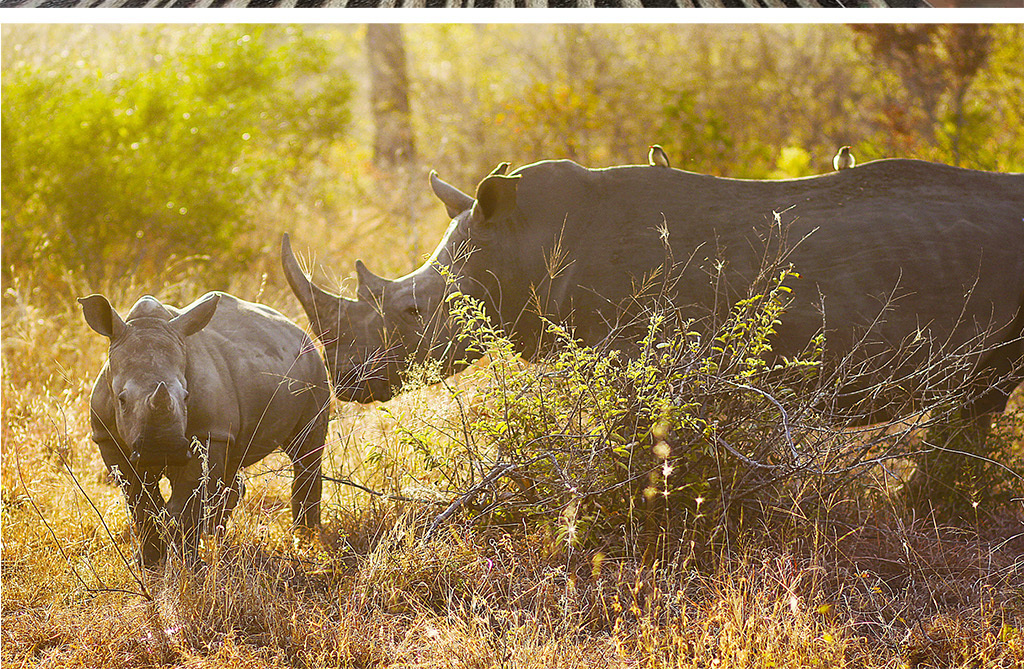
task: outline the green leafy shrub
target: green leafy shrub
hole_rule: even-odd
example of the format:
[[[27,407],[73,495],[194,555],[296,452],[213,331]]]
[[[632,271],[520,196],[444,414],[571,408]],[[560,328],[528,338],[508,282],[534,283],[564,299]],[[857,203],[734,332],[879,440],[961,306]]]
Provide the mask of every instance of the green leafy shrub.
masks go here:
[[[761,291],[739,301],[712,337],[671,310],[655,310],[649,315],[646,332],[632,353],[580,345],[566,328],[549,322],[548,331],[557,343],[557,352],[542,368],[492,362],[486,394],[473,427],[494,443],[496,461],[507,464],[510,489],[500,490],[476,508],[499,522],[520,522],[524,515],[555,520],[556,534],[570,545],[602,543],[624,531],[637,537],[656,525],[655,535],[673,529],[723,526],[724,515],[739,516],[745,502],[762,500],[771,488],[779,489],[803,465],[778,397],[793,400],[795,386],[815,376],[824,340],[816,339],[802,356],[769,364],[770,341],[789,296],[784,281],[794,274],[787,268],[765,279]],[[479,308],[469,303],[455,307],[455,317],[470,325],[470,336],[499,351],[509,345],[479,321]]]
[[[42,65],[25,58],[4,66],[2,123],[3,159],[4,276],[7,280],[14,269],[31,266],[45,277],[80,271],[91,284],[141,271],[159,271],[174,256],[214,255],[213,266],[223,273],[243,267],[250,255],[246,236],[253,211],[282,180],[346,130],[352,85],[346,74],[334,71],[323,40],[271,26],[201,26],[193,29],[173,58],[164,58],[157,31],[151,47],[143,35],[129,54],[134,60],[116,67],[68,58]]]
[[[480,369],[474,397],[451,393],[460,408],[454,421],[419,427],[416,453],[453,501],[426,532],[429,536],[460,507],[487,526],[547,528],[559,549],[652,556],[681,565],[692,559],[711,560],[743,543],[761,538],[799,542],[812,539],[825,526],[840,527],[850,519],[835,510],[838,499],[857,508],[885,508],[894,502],[919,503],[901,488],[924,468],[930,486],[926,503],[951,510],[984,498],[984,510],[993,513],[1000,502],[988,492],[1019,485],[1018,462],[995,440],[982,460],[970,459],[970,447],[956,441],[968,436],[949,407],[964,405],[971,389],[944,387],[937,371],[959,363],[949,351],[924,360],[916,376],[898,372],[874,381],[851,406],[848,401],[864,369],[854,353],[839,363],[822,364],[828,341],[820,333],[798,354],[789,358],[772,352],[772,341],[784,317],[796,271],[781,258],[767,266],[719,322],[692,320],[666,301],[636,316],[632,324],[645,325],[632,340],[627,331],[594,346],[583,346],[563,324],[546,323],[553,352],[538,366],[517,359],[510,337],[489,323],[482,304],[460,292],[449,296],[449,310],[472,349],[490,354],[491,364]],[[857,426],[881,402],[889,402],[897,422]],[[925,400],[916,402],[898,384],[909,382]],[[916,354],[911,342],[901,354]]]

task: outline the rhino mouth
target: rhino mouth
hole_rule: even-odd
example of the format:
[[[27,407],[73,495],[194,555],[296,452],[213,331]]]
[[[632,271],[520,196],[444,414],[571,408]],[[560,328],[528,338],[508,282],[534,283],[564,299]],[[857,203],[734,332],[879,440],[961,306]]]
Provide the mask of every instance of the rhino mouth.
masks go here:
[[[196,456],[186,444],[169,448],[156,448],[149,446],[137,445],[129,456],[130,463],[137,469],[149,471],[156,470],[161,470],[166,467],[184,466]]]
[[[380,349],[368,354],[361,361],[345,360],[335,351],[333,356],[329,350],[327,358],[328,365],[333,371],[334,388],[336,396],[344,401],[352,401],[364,403],[390,400],[393,394],[392,387],[398,378],[400,363],[402,359],[400,347],[392,347],[388,349]]]
[[[357,373],[350,372],[335,380],[334,387],[336,396],[344,401],[350,401],[360,403],[368,403],[376,401],[386,401],[392,398],[392,388],[385,378],[366,378]]]

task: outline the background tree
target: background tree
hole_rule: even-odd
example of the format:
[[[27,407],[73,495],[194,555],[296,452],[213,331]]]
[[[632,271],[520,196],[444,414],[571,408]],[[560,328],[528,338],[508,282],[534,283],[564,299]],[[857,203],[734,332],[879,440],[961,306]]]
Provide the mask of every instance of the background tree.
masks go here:
[[[419,264],[419,242],[414,221],[414,201],[412,180],[417,162],[409,96],[409,81],[406,64],[406,55],[401,24],[369,24],[366,28],[366,49],[371,85],[371,108],[375,128],[373,144],[374,163],[384,174],[394,195],[389,209],[403,222],[411,267]]]
[[[974,24],[955,24],[875,25],[860,24],[851,27],[867,44],[873,57],[872,65],[882,78],[897,76],[904,86],[889,91],[880,119],[893,139],[892,150],[915,148],[926,143],[945,149],[952,164],[961,165],[964,161],[965,135],[981,130],[988,118],[986,112],[970,103],[967,93],[992,53],[992,32],[990,26]]]
[[[215,280],[242,266],[279,282],[274,250],[284,230],[309,249],[312,266],[329,269],[328,283],[349,291],[353,258],[363,257],[382,275],[402,273],[432,249],[448,221],[425,181],[430,168],[468,193],[501,160],[520,165],[544,159],[570,158],[594,167],[645,162],[649,143],[664,145],[676,167],[702,173],[743,178],[788,178],[828,172],[837,146],[851,144],[859,162],[889,157],[911,157],[1000,171],[1024,170],[1024,26],[650,25],[420,25],[397,26],[3,26],[3,274],[5,281],[29,268],[46,276],[38,284],[51,287],[65,271],[92,287],[113,277],[152,277],[155,285],[185,263]]]

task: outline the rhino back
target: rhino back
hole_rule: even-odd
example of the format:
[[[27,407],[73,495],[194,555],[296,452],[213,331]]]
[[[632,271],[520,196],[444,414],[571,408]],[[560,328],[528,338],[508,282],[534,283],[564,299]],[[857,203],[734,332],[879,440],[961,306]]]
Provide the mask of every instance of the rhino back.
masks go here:
[[[563,160],[524,167],[517,197],[518,248],[552,248],[557,242],[572,251],[564,272],[551,286],[552,302],[573,301],[576,312],[586,314],[627,298],[640,277],[666,262],[659,226],[666,226],[673,261],[687,263],[677,298],[682,303],[713,303],[713,263],[724,258],[728,281],[741,290],[756,273],[778,211],[793,249],[789,258],[802,278],[794,282],[795,298],[778,337],[787,353],[800,348],[823,326],[818,304],[824,294],[826,327],[837,354],[849,349],[870,326],[879,345],[892,346],[923,326],[938,340],[961,343],[977,336],[1003,341],[1018,334],[1005,329],[1021,307],[1024,285],[1024,175],[988,173],[911,160],[884,160],[821,176],[779,181],[737,180],[641,166],[589,170]],[[522,265],[503,275],[542,276],[543,258],[514,260]],[[879,313],[892,295],[895,307],[879,321]]]
[[[187,339],[189,361],[187,374],[191,393],[189,403],[189,430],[202,440],[208,435],[217,440],[228,438],[236,445],[231,457],[244,466],[254,463],[274,450],[282,447],[325,410],[329,396],[326,371],[317,351],[304,331],[275,310],[223,294],[209,326]]]

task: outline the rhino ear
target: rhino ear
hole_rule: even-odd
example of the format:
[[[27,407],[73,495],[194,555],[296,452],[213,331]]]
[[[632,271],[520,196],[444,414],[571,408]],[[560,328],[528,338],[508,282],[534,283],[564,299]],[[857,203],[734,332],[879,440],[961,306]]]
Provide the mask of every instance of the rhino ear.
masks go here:
[[[463,212],[469,210],[473,205],[473,198],[440,179],[435,171],[432,170],[430,174],[430,182],[432,189],[437,197],[442,201],[450,218],[454,218]]]
[[[378,276],[369,270],[361,260],[356,260],[356,266],[358,282],[357,293],[359,298],[367,302],[375,302],[379,301],[383,294],[385,288],[389,282],[388,280]]]
[[[94,294],[86,297],[78,298],[78,302],[82,305],[85,319],[91,328],[98,333],[112,340],[119,338],[124,332],[127,326],[103,295]]]
[[[510,216],[515,207],[519,175],[507,176],[492,174],[484,179],[478,187],[476,202],[473,207],[472,220],[477,223],[482,223]]]
[[[201,330],[210,322],[219,303],[220,293],[212,292],[204,296],[177,316],[169,320],[169,325],[177,329],[181,337],[187,337]]]

